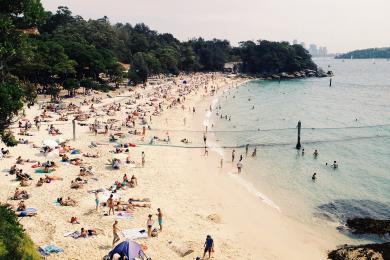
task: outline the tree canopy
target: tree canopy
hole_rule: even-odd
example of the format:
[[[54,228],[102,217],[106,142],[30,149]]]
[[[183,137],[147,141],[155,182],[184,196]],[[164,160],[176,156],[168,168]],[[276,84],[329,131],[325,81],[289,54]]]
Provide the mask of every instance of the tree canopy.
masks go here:
[[[343,54],[336,56],[336,59],[351,59],[349,58],[358,59],[371,59],[378,58],[378,59],[382,58],[389,59],[390,57],[390,47],[386,48],[374,48],[359,50],[357,50]]]

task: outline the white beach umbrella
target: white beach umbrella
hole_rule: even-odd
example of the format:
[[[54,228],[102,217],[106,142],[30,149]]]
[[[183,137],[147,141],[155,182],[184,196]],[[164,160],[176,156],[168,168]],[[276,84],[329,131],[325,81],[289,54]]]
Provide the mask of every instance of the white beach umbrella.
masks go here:
[[[55,141],[51,139],[46,139],[48,140],[45,140],[42,142],[44,146],[51,147],[49,148],[53,148],[59,145],[58,144],[56,141]]]

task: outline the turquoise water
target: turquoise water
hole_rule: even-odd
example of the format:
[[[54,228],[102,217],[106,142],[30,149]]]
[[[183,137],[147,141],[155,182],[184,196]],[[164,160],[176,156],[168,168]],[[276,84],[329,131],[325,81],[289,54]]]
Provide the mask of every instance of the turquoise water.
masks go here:
[[[213,113],[212,120],[214,124],[213,130],[220,146],[240,146],[250,143],[249,155],[256,144],[258,148],[257,157],[253,159],[249,156],[244,159],[244,173],[240,176],[279,207],[282,213],[305,223],[339,222],[343,218],[353,216],[371,216],[381,218],[390,217],[390,61],[376,59],[375,64],[370,60],[350,60],[318,59],[314,61],[321,67],[335,71],[331,88],[329,85],[329,78],[295,80],[278,82],[270,81],[252,81],[237,89],[233,89],[219,97],[215,111],[232,117],[230,122]],[[296,126],[299,119],[302,123],[302,145],[305,150],[304,157],[295,148],[297,132]],[[332,164],[335,159],[340,166],[336,171],[325,163]],[[320,152],[317,160],[313,156],[314,148]],[[317,179],[314,183],[311,178],[313,172],[317,172]],[[230,159],[230,149],[225,149],[225,156]],[[244,154],[246,149],[240,148],[238,154]]]

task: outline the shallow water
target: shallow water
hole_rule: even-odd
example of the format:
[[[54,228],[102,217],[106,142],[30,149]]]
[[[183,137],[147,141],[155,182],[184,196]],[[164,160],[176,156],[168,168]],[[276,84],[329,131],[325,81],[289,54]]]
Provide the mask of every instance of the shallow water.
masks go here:
[[[249,156],[244,158],[244,173],[238,177],[234,177],[250,191],[275,208],[279,208],[281,213],[308,224],[340,221],[340,214],[334,212],[323,217],[330,207],[322,206],[337,201],[350,201],[354,203],[371,201],[371,207],[363,206],[367,211],[362,211],[359,206],[351,206],[346,213],[352,215],[355,208],[360,215],[375,216],[375,211],[390,215],[390,63],[386,60],[376,60],[375,64],[370,60],[350,60],[316,59],[316,63],[326,70],[332,70],[335,74],[332,80],[332,87],[329,87],[329,78],[282,81],[252,81],[237,89],[233,89],[218,98],[209,124],[214,123],[213,131],[219,146],[243,146],[250,143]],[[297,139],[296,125],[299,119],[302,123],[302,145],[305,150],[304,155],[294,149]],[[256,159],[250,156],[254,146],[258,147]],[[230,160],[231,149],[225,149],[225,160]],[[335,159],[340,167],[335,170],[329,166]],[[231,116],[231,121],[221,118],[216,113]],[[236,158],[245,153],[245,149],[238,148]],[[313,156],[314,149],[318,149],[319,155],[316,160]],[[313,183],[311,177],[315,171],[318,179]]]

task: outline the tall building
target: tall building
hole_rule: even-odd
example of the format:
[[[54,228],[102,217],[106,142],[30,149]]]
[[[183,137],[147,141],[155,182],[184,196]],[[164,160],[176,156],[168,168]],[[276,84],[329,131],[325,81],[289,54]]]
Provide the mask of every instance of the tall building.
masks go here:
[[[310,44],[309,49],[309,53],[313,56],[318,56],[318,52],[317,45],[315,44]]]

